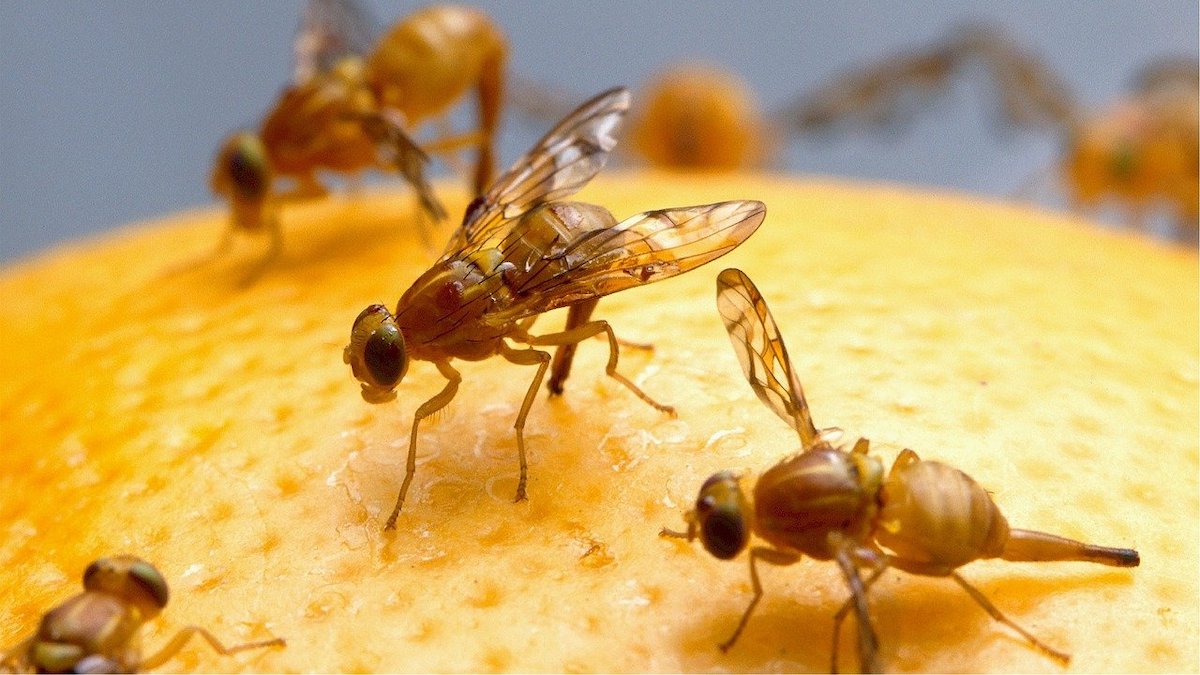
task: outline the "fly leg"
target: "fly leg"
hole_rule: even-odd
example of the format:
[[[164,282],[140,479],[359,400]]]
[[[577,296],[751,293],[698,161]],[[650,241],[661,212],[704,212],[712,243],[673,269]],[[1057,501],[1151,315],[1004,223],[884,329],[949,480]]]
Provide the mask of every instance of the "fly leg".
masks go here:
[[[229,655],[243,651],[274,646],[285,647],[287,642],[281,638],[263,641],[244,643],[226,647],[209,631],[199,626],[187,626],[179,631],[162,649],[136,666],[137,671],[150,670],[156,668],[174,656],[187,642],[194,635],[199,635],[217,652],[223,655]]]
[[[842,624],[851,609],[857,609],[855,598],[851,596],[846,601],[834,616],[834,626],[831,653],[831,660],[830,673],[838,673],[838,656],[840,649],[840,633]],[[885,557],[863,584],[864,594],[888,568],[890,562]]]
[[[432,140],[422,143],[423,149],[430,154],[445,155],[456,152],[465,147],[476,145],[481,142],[481,134],[477,131],[471,131],[460,133],[455,133],[447,128],[442,130],[446,132],[441,136]]]
[[[564,390],[563,385],[569,374],[576,349],[577,343],[571,343],[559,346],[555,353],[551,366],[548,388],[552,395],[561,395]],[[594,298],[570,306],[564,330],[569,331],[587,323],[600,298]],[[653,350],[653,344],[631,342],[617,338],[618,344],[623,347],[646,350]]]
[[[502,342],[500,355],[510,362],[519,365],[536,365],[538,369],[527,391],[518,414],[514,427],[517,438],[520,471],[518,485],[514,502],[519,502],[527,499],[526,487],[527,483],[527,459],[523,431],[528,414],[536,397],[536,393],[547,369],[550,361],[550,354],[536,349],[519,350],[513,348]]]
[[[861,672],[876,673],[881,671],[877,658],[878,640],[870,619],[869,608],[867,604],[866,588],[858,572],[856,557],[860,550],[853,541],[838,532],[834,532],[829,535],[830,548],[835,552],[834,559],[841,569],[851,592],[851,598],[858,622],[858,632],[860,667]]]
[[[1052,648],[1042,642],[1003,614],[979,591],[972,586],[960,575],[953,571],[950,575],[968,594],[978,604],[995,620],[1008,626],[1027,640],[1037,649],[1064,665],[1068,664],[1070,660],[1070,655]]]
[[[416,443],[418,427],[421,420],[432,415],[446,406],[455,396],[461,381],[461,375],[446,361],[434,361],[441,375],[447,378],[447,383],[439,393],[421,405],[415,413],[410,435],[410,442],[406,465],[406,474],[398,495],[394,508],[385,525],[385,529],[395,529],[395,524],[405,499],[410,484],[415,474],[416,464]]]
[[[750,574],[754,596],[745,610],[734,631],[728,639],[717,646],[723,652],[727,652],[734,644],[744,629],[753,611],[763,595],[763,591],[756,567],[756,561],[760,559],[767,563],[779,566],[789,565],[798,561],[801,556],[762,546],[757,546],[750,549],[749,560]]]
[[[224,256],[231,248],[235,234],[235,230],[239,227],[236,220],[232,220],[227,228],[226,227],[218,244],[213,250],[194,259],[168,267],[161,273],[161,277],[167,277],[182,273],[197,267],[202,267]]]
[[[265,224],[269,238],[268,250],[265,254],[241,279],[240,284],[243,288],[250,286],[258,279],[265,270],[282,252],[282,234],[279,222],[274,211],[267,215]]]
[[[609,342],[610,354],[606,367],[606,374],[620,382],[641,399],[658,410],[673,416],[675,412],[672,406],[659,403],[644,392],[634,383],[616,370],[619,356],[619,343],[610,325],[604,320],[594,320],[568,330],[540,336],[522,336],[521,340],[533,346],[555,346],[573,344],[602,333],[606,333]]]
[[[559,346],[555,352],[551,366],[551,374],[547,385],[552,395],[561,395],[563,391],[563,385],[569,373],[578,343],[571,342]],[[594,298],[570,306],[564,330],[571,331],[588,322],[592,313],[599,302],[599,298]]]
[[[480,135],[474,181],[474,188],[477,195],[484,193],[493,181],[495,170],[495,138],[500,119],[501,111],[505,103],[505,63],[507,59],[507,51],[502,42],[498,42],[489,56],[482,65],[477,85],[478,101],[479,131]]]

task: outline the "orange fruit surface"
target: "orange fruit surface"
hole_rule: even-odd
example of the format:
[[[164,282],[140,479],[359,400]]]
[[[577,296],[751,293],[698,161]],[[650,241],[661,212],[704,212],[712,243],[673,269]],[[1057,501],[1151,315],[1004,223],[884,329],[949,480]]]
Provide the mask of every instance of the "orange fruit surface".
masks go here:
[[[14,645],[35,629],[41,614],[79,590],[82,570],[96,557],[131,552],[158,565],[173,589],[169,607],[142,632],[149,653],[186,624],[204,625],[228,643],[284,636],[288,647],[221,657],[196,640],[162,668],[183,671],[820,671],[828,668],[832,617],[846,593],[835,565],[811,560],[761,570],[765,596],[738,643],[725,655],[719,651],[751,597],[746,557],[718,562],[698,546],[658,538],[661,526],[680,528],[702,481],[720,468],[762,471],[798,447],[796,435],[758,401],[741,373],[714,307],[714,279],[723,267],[738,266],[756,281],[780,325],[818,425],[868,437],[887,466],[904,447],[964,469],[990,491],[1013,525],[1141,551],[1140,568],[1116,569],[1081,563],[976,562],[959,570],[1003,612],[1051,645],[1074,655],[1068,672],[1196,672],[1199,668],[1198,285],[1196,253],[1081,220],[962,196],[783,177],[614,173],[597,179],[580,196],[625,217],[641,210],[740,198],[767,202],[767,223],[739,250],[690,274],[604,298],[597,311],[625,340],[654,343],[654,351],[623,350],[619,370],[680,412],[675,420],[651,409],[602,372],[608,349],[600,339],[582,343],[564,397],[538,396],[528,420],[529,501],[513,505],[518,463],[512,424],[533,372],[500,359],[458,364],[465,381],[449,409],[420,430],[418,473],[395,532],[381,530],[400,485],[413,411],[444,383],[433,365],[416,361],[390,404],[366,404],[341,356],[353,319],[368,303],[393,303],[434,256],[415,227],[410,193],[341,196],[283,211],[284,252],[249,289],[237,284],[267,245],[245,236],[219,261],[188,266],[217,244],[225,215],[215,210],[181,214],[61,247],[0,270],[0,644]],[[869,595],[885,668],[892,671],[1061,672],[1060,667],[983,613],[952,581],[888,571]],[[443,186],[449,210],[461,214],[467,195]],[[855,667],[852,631],[846,629],[841,667]],[[562,325],[561,311],[539,321],[535,333]]]

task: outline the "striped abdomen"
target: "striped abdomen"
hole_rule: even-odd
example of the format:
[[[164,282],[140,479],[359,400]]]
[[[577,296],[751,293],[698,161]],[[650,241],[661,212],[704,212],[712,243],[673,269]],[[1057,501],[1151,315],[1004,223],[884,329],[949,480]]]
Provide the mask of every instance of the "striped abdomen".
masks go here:
[[[894,566],[916,574],[944,575],[973,560],[1000,556],[1009,537],[1009,524],[987,492],[969,476],[957,469],[939,462],[919,460],[913,452],[907,450],[896,462],[884,483],[880,516],[875,536],[876,542],[895,553]]]

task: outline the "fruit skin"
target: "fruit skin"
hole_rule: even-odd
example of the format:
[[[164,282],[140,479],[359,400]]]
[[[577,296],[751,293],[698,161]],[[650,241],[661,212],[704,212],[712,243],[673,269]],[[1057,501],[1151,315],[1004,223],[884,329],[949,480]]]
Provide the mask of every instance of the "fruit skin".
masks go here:
[[[0,271],[0,573],[0,646],[19,643],[46,609],[74,592],[76,572],[97,556],[129,551],[154,562],[173,585],[173,610],[146,627],[145,644],[156,645],[186,623],[202,623],[232,640],[285,636],[287,649],[221,659],[194,645],[165,667],[183,670],[697,670],[823,670],[840,589],[834,572],[806,563],[762,572],[768,593],[743,640],[726,656],[714,647],[733,626],[750,591],[742,567],[699,565],[701,553],[657,539],[658,527],[676,523],[697,485],[718,468],[769,466],[794,445],[745,387],[710,299],[717,266],[602,301],[599,311],[626,340],[654,342],[654,353],[622,352],[622,367],[680,410],[679,420],[664,419],[605,380],[603,344],[582,345],[564,396],[535,406],[526,431],[543,448],[530,458],[530,501],[511,505],[517,470],[511,427],[527,378],[508,364],[470,364],[455,404],[429,432],[412,501],[393,536],[380,531],[403,471],[405,433],[414,407],[441,385],[435,369],[414,366],[392,405],[366,405],[340,356],[356,311],[373,301],[391,305],[433,257],[411,227],[412,195],[368,193],[285,210],[286,245],[278,262],[247,290],[237,284],[267,242],[243,241],[220,261],[172,272],[214,247],[224,223],[216,210],[182,214],[49,251]],[[1087,221],[957,196],[786,178],[681,176],[650,172],[602,176],[580,198],[604,202],[618,217],[663,204],[752,197],[769,203],[768,223],[727,261],[753,274],[772,306],[819,415],[871,440],[887,462],[904,446],[967,469],[1024,526],[1137,545],[1144,563],[1133,576],[1071,564],[1019,571],[982,561],[962,570],[1006,613],[1072,653],[1078,671],[1197,670],[1198,365],[1197,253],[1097,228]],[[1046,662],[987,618],[949,581],[885,578],[871,596],[885,661],[896,670],[1046,670]],[[467,197],[443,184],[447,207],[461,212]]]

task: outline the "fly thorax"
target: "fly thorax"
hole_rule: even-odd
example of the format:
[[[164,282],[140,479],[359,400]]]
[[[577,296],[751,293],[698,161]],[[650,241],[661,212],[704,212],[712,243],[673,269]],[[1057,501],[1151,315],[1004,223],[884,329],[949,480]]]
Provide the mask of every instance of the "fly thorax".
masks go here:
[[[43,617],[38,633],[39,642],[80,645],[89,653],[106,646],[126,640],[141,622],[141,616],[131,614],[138,611],[111,594],[99,592],[87,592],[74,597],[50,611]]]
[[[406,337],[416,342],[424,341],[431,333],[435,334],[450,321],[461,320],[471,284],[479,279],[478,269],[467,261],[452,260],[442,264],[436,265],[419,277],[401,298],[397,306],[396,319]]]
[[[872,489],[872,480],[876,485],[880,474],[870,463],[820,442],[813,448],[787,459],[768,470],[759,478],[754,491],[754,504],[758,533],[765,539],[778,546],[793,549],[818,559],[831,559],[832,553],[828,547],[828,534],[835,531],[860,539],[870,527],[875,511],[875,493]]]
[[[480,320],[508,291],[503,279],[508,268],[504,262],[489,261],[486,254],[476,254],[480,259],[456,259],[439,263],[419,277],[399,301],[396,313],[396,321],[406,341],[410,356],[420,359],[440,358],[446,356],[474,360],[487,357],[495,352],[495,343],[501,331],[486,326]]]
[[[514,264],[518,274],[538,273],[540,268],[548,266],[557,271],[570,269],[593,257],[594,246],[589,245],[589,238],[599,235],[609,238],[617,235],[611,229],[617,221],[608,210],[600,206],[579,202],[551,202],[534,208],[522,217],[520,226],[513,229],[500,246],[504,251],[506,259]]]

